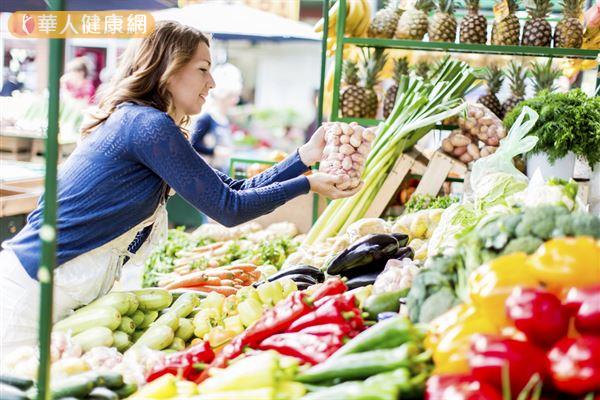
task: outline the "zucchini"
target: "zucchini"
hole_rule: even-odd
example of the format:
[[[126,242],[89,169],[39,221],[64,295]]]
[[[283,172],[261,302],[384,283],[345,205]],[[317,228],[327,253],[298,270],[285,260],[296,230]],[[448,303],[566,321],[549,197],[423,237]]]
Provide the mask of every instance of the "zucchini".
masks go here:
[[[142,311],[138,310],[136,310],[130,317],[134,323],[136,327],[136,328],[142,324],[144,320],[145,316],[145,315]]]
[[[0,399],[7,400],[30,400],[26,393],[17,387],[3,383],[0,383]]]
[[[161,350],[169,346],[172,342],[174,337],[174,333],[173,329],[168,326],[164,325],[153,325],[136,341],[133,347],[137,347],[144,346],[148,347],[154,350]]]
[[[127,316],[131,316],[136,312],[137,312],[139,305],[139,301],[136,295],[132,293],[128,292],[131,296],[129,296],[130,304],[130,306],[126,314]]]
[[[129,383],[118,389],[116,389],[115,392],[121,400],[128,397],[135,393],[138,389],[137,384],[133,383]]]
[[[139,305],[138,309],[145,312],[148,311],[156,311],[161,310],[167,307],[171,304],[172,300],[172,296],[167,290],[156,288],[149,288],[132,291],[137,297],[139,301]]]
[[[121,331],[125,332],[127,334],[131,334],[135,331],[136,326],[132,319],[126,316],[122,316],[121,322],[118,329]]]
[[[193,335],[194,331],[194,327],[192,321],[188,319],[184,318],[180,318],[179,321],[179,326],[177,330],[175,332],[175,336],[184,340],[184,341],[188,341]]]
[[[120,373],[107,371],[108,372],[103,372],[98,374],[100,379],[99,386],[105,387],[109,389],[118,389],[124,385],[123,377]]]
[[[155,321],[150,325],[152,326],[163,325],[169,326],[174,331],[178,328],[179,324],[179,318],[180,318],[177,313],[172,311],[165,314],[161,316]]]
[[[131,335],[131,339],[132,343],[134,343],[146,332],[143,330],[137,330]]]
[[[118,400],[119,396],[113,391],[105,387],[95,387],[91,392],[87,398],[87,399],[92,400]]]
[[[82,374],[73,376],[60,381],[51,386],[52,399],[59,399],[69,397],[83,398],[89,395],[95,386],[97,379],[97,375],[87,374]]]
[[[113,334],[113,345],[121,353],[128,349],[132,344],[132,342],[131,342],[128,334],[122,331],[115,331]]]
[[[185,349],[185,341],[182,339],[178,337],[174,337],[173,341],[169,347],[167,348],[177,351],[181,351]]]
[[[53,328],[54,330],[64,332],[70,330],[73,335],[95,327],[105,327],[111,330],[115,330],[121,323],[121,315],[117,309],[107,306],[99,306],[83,310],[76,313],[56,323]]]
[[[406,296],[409,290],[408,288],[402,290],[372,295],[367,298],[362,308],[369,314],[369,319],[376,320],[378,315],[379,314],[385,312],[398,312],[400,305],[400,299]]]
[[[145,314],[145,315],[143,320],[141,324],[135,326],[139,329],[144,329],[149,327],[158,317],[158,311],[150,311]]]
[[[195,307],[199,305],[199,299],[195,294],[190,292],[191,293],[185,293],[178,297],[175,301],[170,307],[170,311],[175,312],[179,317],[184,318],[188,316],[192,312]]]
[[[135,297],[136,296],[129,292],[110,292],[104,296],[99,298],[91,303],[77,310],[74,314],[96,307],[112,307],[116,309],[121,315],[125,315],[129,311],[131,304],[131,296]]]
[[[34,385],[34,381],[30,379],[24,379],[19,377],[8,375],[2,374],[0,377],[0,383],[12,386],[22,390],[27,390]]]
[[[113,332],[109,329],[105,327],[100,326],[98,327],[90,328],[72,337],[73,342],[79,344],[84,352],[86,352],[95,347],[99,347],[103,346],[107,347],[111,347],[113,343]]]

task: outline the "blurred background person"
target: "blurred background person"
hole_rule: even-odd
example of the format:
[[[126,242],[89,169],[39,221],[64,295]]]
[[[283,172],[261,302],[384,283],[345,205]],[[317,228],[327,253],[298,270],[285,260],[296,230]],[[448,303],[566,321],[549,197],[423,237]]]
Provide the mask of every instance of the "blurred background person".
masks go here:
[[[22,82],[18,81],[16,73],[8,68],[3,68],[3,79],[2,88],[0,92],[0,96],[6,97],[11,96],[14,91],[21,91],[24,86]]]
[[[90,71],[85,58],[79,57],[72,60],[67,64],[65,73],[61,78],[61,90],[75,99],[81,100],[87,103],[90,103],[95,93],[93,82],[90,78]]]

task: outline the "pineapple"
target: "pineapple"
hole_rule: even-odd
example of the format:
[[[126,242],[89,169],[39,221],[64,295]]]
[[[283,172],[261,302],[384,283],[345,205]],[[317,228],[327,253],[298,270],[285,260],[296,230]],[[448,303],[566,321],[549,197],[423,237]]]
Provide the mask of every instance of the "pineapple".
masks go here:
[[[516,0],[507,0],[509,11],[509,15],[498,22],[494,22],[492,33],[491,41],[493,45],[509,45],[518,46],[519,44],[521,26],[519,20],[515,14],[518,9],[518,4]]]
[[[457,22],[454,13],[454,0],[438,0],[436,5],[437,9],[436,13],[434,15],[428,30],[429,40],[433,42],[454,42],[456,37],[457,29]]]
[[[551,10],[552,5],[550,0],[532,0],[533,5],[527,7],[527,11],[530,17],[526,22],[523,29],[521,44],[527,46],[550,47],[552,39],[552,29],[550,24],[546,19]]]
[[[408,62],[406,57],[399,58],[394,61],[394,84],[388,88],[385,94],[383,106],[383,115],[386,119],[391,113],[394,107],[399,85],[399,81],[401,80],[402,76],[408,75]]]
[[[519,103],[524,100],[525,92],[525,86],[526,72],[523,66],[513,61],[508,66],[507,78],[510,84],[511,96],[503,103],[502,107],[505,115],[513,109]]]
[[[543,90],[553,91],[555,89],[554,82],[561,74],[561,71],[552,67],[552,59],[548,59],[546,62],[532,63],[530,70],[533,77],[534,83],[534,91],[536,95]]]
[[[465,0],[465,3],[468,13],[460,23],[460,43],[486,44],[487,40],[487,21],[485,17],[479,13],[479,0]]]
[[[378,48],[371,55],[366,52],[363,53],[363,59],[364,59],[362,71],[363,83],[365,105],[361,117],[364,118],[375,118],[377,113],[379,101],[377,93],[375,89],[379,82],[379,75],[386,62],[386,56],[382,48]]]
[[[361,116],[365,108],[365,100],[366,94],[364,88],[358,85],[359,81],[357,64],[352,61],[348,60],[344,61],[343,74],[343,87],[340,94],[340,105],[342,117],[357,118]]]
[[[400,17],[403,12],[403,8],[400,8],[399,0],[392,0],[387,3],[386,7],[378,11],[375,15],[369,26],[367,33],[369,37],[378,38],[393,38]]]
[[[486,69],[483,77],[487,82],[488,93],[480,98],[479,98],[478,102],[482,104],[495,114],[499,118],[503,119],[503,108],[497,96],[497,94],[501,88],[504,79],[504,75],[501,69],[497,65],[493,65]]]
[[[554,47],[561,48],[580,48],[583,41],[583,26],[580,20],[583,5],[585,0],[564,0],[561,4],[563,10],[564,18],[559,21],[555,29],[554,38]]]
[[[400,39],[422,40],[428,29],[428,13],[433,9],[433,4],[431,0],[415,0],[417,1],[403,13],[399,19],[394,37]]]
[[[427,80],[431,67],[431,65],[426,61],[420,61],[414,65],[413,68],[414,71],[416,76],[420,77],[425,80],[426,78]]]

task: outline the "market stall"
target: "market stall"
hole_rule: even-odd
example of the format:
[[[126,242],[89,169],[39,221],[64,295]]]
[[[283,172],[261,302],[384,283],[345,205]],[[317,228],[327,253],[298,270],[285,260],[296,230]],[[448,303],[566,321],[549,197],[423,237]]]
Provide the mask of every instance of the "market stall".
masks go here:
[[[448,50],[486,52],[484,39],[481,45],[343,37],[349,24],[352,36],[374,36],[383,14],[393,15],[393,8],[382,9],[371,19],[367,1],[341,0],[324,19],[324,51],[328,44],[329,17],[337,18],[331,118],[324,125],[326,147],[317,170],[347,177],[339,189],[363,186],[354,196],[325,203],[306,232],[293,222],[254,221],[231,228],[207,223],[193,230],[173,229],[146,261],[140,276],[120,280],[110,292],[53,324],[43,316],[41,348],[19,347],[2,358],[1,394],[15,398],[51,398],[244,400],[427,399],[594,399],[600,395],[600,215],[591,211],[600,159],[600,99],[575,88],[563,94],[552,89],[556,72],[548,71],[550,85],[525,99],[506,98],[510,106],[497,116],[493,105],[498,74],[489,67],[486,90],[478,102],[468,101],[482,76],[465,61],[443,56],[429,72],[408,72],[404,61],[396,61],[394,94],[378,93],[355,77],[360,67],[372,84],[386,65],[385,51],[365,50],[362,68],[344,53],[344,43],[370,47],[444,47]],[[47,223],[54,226],[58,86],[51,79],[48,165],[46,169]],[[498,44],[488,51],[597,59],[599,49],[521,47]],[[54,236],[45,237],[43,301],[51,301]],[[562,163],[570,151],[591,167],[591,177],[574,179],[574,164]],[[241,170],[245,176],[262,171],[261,160],[253,160],[257,170],[231,168],[233,178]],[[530,160],[538,154],[555,170]],[[393,100],[386,116],[384,100],[389,94]],[[431,138],[436,148],[426,148]]]

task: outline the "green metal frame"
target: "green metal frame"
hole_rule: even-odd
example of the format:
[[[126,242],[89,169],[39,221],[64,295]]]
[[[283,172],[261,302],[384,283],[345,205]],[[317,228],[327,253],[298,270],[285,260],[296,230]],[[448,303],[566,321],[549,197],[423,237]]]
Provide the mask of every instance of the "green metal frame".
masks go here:
[[[593,60],[599,58],[600,50],[537,47],[525,46],[505,46],[435,42],[430,42],[411,40],[367,38],[344,38],[345,18],[337,18],[337,36],[336,41],[334,78],[331,121],[356,121],[365,125],[375,125],[381,121],[376,120],[343,118],[339,116],[339,95],[343,58],[343,46],[352,44],[357,46],[381,48],[390,48],[421,51],[435,51],[457,53],[466,53],[500,55],[527,56],[554,58],[572,58]],[[339,8],[338,15],[346,16],[346,0],[339,0]],[[438,130],[450,130],[456,127],[439,125]],[[322,40],[326,43],[326,32]]]
[[[41,288],[40,305],[39,344],[40,359],[38,373],[38,399],[43,400],[50,399],[51,395],[49,387],[50,379],[50,353],[53,305],[53,271],[56,265],[56,225],[57,203],[57,174],[59,119],[59,99],[60,87],[59,80],[62,73],[64,57],[64,39],[50,39],[48,79],[49,87],[48,128],[47,127],[46,147],[45,191],[44,196],[43,224],[40,230],[40,237],[42,244],[41,262],[39,267],[38,276]],[[65,9],[65,0],[49,0],[49,11],[59,11]]]

